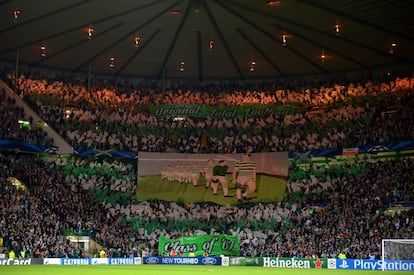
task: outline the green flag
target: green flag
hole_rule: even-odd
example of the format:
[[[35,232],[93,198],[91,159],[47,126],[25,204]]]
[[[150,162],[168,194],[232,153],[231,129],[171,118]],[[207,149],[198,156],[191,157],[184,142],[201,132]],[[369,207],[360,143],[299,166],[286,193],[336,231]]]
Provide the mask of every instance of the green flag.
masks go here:
[[[239,254],[239,243],[238,236],[233,236],[221,234],[219,235],[205,235],[188,237],[184,237],[177,239],[169,239],[165,237],[161,236],[159,240],[159,255],[167,254],[172,250],[183,253],[183,256],[187,256],[191,253],[193,253],[197,256],[202,256],[206,252],[208,255],[213,256],[227,255],[238,256]]]

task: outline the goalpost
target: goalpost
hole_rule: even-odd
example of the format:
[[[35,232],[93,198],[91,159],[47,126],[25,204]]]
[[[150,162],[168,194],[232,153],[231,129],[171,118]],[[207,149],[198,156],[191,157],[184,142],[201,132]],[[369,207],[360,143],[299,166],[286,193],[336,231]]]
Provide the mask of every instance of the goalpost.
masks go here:
[[[414,239],[382,239],[381,253],[382,265],[382,271],[386,270],[387,263],[395,262],[400,261],[414,261]],[[397,265],[398,263],[394,264]]]

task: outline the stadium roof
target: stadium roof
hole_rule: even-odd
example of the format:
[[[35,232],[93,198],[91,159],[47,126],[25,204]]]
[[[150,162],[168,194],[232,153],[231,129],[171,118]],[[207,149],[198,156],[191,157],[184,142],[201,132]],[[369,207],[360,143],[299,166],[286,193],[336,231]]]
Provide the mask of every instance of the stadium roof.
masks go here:
[[[216,79],[251,79],[330,74],[336,72],[369,70],[377,68],[412,65],[414,61],[414,0],[341,0],[294,0],[274,1],[252,0],[85,0],[22,0],[18,1],[0,0],[1,15],[0,20],[0,60],[15,62],[18,55],[21,64],[88,73],[89,68],[94,73],[119,77],[158,78],[203,80]]]

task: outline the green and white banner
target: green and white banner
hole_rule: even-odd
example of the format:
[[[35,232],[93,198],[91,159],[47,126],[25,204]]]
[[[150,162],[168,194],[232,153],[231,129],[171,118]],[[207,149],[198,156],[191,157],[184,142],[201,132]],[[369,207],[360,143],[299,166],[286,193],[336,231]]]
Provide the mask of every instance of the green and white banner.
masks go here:
[[[242,117],[267,117],[271,115],[283,115],[294,114],[294,108],[291,106],[285,106],[277,105],[279,106],[265,105],[249,105],[225,107],[221,107],[208,105],[186,104],[167,104],[163,105],[152,107],[152,114],[158,118],[178,118],[182,117],[201,118],[205,118],[209,117],[213,119],[233,118]]]
[[[263,266],[263,262],[262,258],[256,257],[230,257],[229,261],[229,265],[232,266]]]
[[[177,253],[182,252],[183,256],[188,256],[192,254],[195,256],[203,256],[204,253],[206,253],[210,256],[231,255],[239,255],[239,243],[238,236],[233,236],[221,234],[219,235],[205,235],[188,237],[184,237],[177,239],[171,239],[161,236],[159,240],[159,255],[167,255],[171,250],[175,250]]]

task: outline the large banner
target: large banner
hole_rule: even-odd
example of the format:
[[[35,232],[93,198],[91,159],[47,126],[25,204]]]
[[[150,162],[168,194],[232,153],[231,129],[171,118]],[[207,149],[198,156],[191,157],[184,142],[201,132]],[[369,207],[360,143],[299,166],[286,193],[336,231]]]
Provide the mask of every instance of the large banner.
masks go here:
[[[267,117],[271,115],[279,115],[281,116],[289,114],[294,114],[294,108],[291,106],[251,105],[246,105],[235,107],[222,107],[206,105],[186,104],[167,104],[152,107],[152,114],[158,118],[181,118],[185,117],[196,118],[205,118],[209,117],[213,119],[221,119],[225,118],[227,119],[241,117]]]
[[[163,255],[167,255],[171,250],[175,250],[177,253],[182,251],[183,256],[187,256],[191,253],[194,253],[195,256],[201,256],[205,253],[212,256],[228,255],[239,255],[239,243],[238,236],[233,236],[221,234],[219,235],[205,235],[188,237],[184,237],[177,239],[169,239],[161,236],[159,240],[159,254]]]
[[[195,154],[173,153],[139,152],[138,165],[138,178],[137,197],[139,201],[156,200],[190,202],[212,202],[223,205],[233,204],[237,204],[238,200],[236,196],[236,183],[233,182],[232,175],[235,166],[242,158],[242,154]],[[249,193],[249,202],[272,202],[281,201],[284,195],[288,173],[288,152],[269,152],[267,153],[255,153],[251,154],[251,159],[256,165],[256,192]],[[211,161],[213,166],[219,165],[221,160],[224,160],[227,166],[226,177],[228,185],[228,196],[223,198],[224,192],[221,184],[216,195],[214,195],[210,185],[206,184],[207,180],[207,175],[203,173]]]

